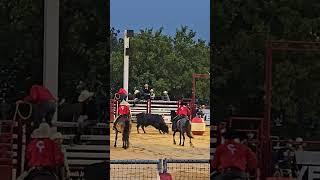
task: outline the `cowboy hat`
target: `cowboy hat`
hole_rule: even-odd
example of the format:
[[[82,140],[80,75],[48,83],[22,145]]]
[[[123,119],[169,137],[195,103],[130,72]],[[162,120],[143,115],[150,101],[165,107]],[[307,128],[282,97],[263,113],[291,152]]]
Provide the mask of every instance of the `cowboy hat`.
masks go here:
[[[48,123],[41,123],[39,126],[38,130],[39,132],[37,138],[49,138],[50,134],[50,127]]]
[[[50,138],[53,140],[59,139],[63,139],[63,135],[59,132],[57,132],[53,134]]]
[[[35,131],[34,129],[31,135],[31,137],[32,139],[40,137],[39,136],[39,129],[35,129]]]
[[[87,91],[89,90],[83,90],[78,98],[78,102],[82,102],[86,101],[86,100],[94,95],[94,93],[92,92]]]
[[[166,91],[164,91],[163,94],[168,94],[168,92]]]
[[[121,105],[130,105],[127,101],[123,100],[120,104]]]
[[[138,94],[140,91],[139,90],[135,90],[134,93],[134,94]]]

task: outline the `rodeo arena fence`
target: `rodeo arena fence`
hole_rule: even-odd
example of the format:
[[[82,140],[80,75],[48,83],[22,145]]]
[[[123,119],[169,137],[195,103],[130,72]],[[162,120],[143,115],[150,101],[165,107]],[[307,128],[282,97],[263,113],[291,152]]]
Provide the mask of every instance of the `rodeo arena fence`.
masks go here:
[[[58,121],[53,123],[57,130],[63,134],[64,141],[63,141],[66,154],[71,173],[71,180],[83,180],[85,167],[98,163],[105,163],[109,162],[110,155],[109,136],[110,128],[109,123],[97,123],[96,125],[89,127],[90,133],[80,136],[81,144],[71,146],[71,141],[75,135],[79,125],[77,122],[64,122]],[[159,179],[159,173],[166,172],[170,173],[175,179],[209,179],[210,167],[209,160],[189,160],[162,159],[158,160],[110,160],[110,171],[111,179]],[[0,168],[1,180],[16,180],[26,169],[25,153],[27,144],[29,143],[30,131],[30,122],[31,108],[30,104],[19,104],[25,108],[30,108],[29,114],[20,113],[19,109],[19,105],[17,105],[15,116],[10,120],[0,120]],[[133,117],[137,114],[142,112],[165,115],[166,122],[170,122],[170,111],[178,109],[179,101],[141,101],[133,105],[133,101],[128,101],[132,106],[132,111]],[[112,113],[116,113],[116,108],[111,105]],[[111,103],[118,105],[112,99]],[[110,121],[114,121],[111,115]]]
[[[161,159],[157,160],[110,160],[111,168],[110,172],[111,174],[110,178],[115,180],[122,179],[132,179],[151,180],[160,179],[159,174],[166,172],[170,173],[174,179],[178,180],[193,179],[198,180],[196,179],[202,180],[209,179],[210,169],[210,165],[209,160],[200,160],[202,159],[195,160],[191,160],[185,159],[187,160],[165,159]]]

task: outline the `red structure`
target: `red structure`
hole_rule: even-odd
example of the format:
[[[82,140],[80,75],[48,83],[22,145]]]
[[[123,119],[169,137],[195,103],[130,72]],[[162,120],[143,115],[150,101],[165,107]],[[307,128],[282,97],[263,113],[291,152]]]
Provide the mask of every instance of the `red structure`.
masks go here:
[[[192,111],[192,113],[193,115],[196,109],[195,101],[196,97],[195,98],[196,92],[196,80],[199,79],[209,79],[210,77],[210,75],[208,74],[193,74],[192,77],[192,97],[190,107],[191,105]]]
[[[272,104],[271,100],[272,94],[272,66],[273,60],[272,55],[274,51],[291,52],[313,52],[320,53],[320,42],[316,42],[294,41],[266,41],[265,51],[266,55],[265,66],[265,108],[264,112],[265,112],[263,121],[262,125],[263,127],[261,130],[261,142],[262,158],[263,168],[261,173],[263,179],[271,175],[272,168],[270,158],[271,160],[271,142],[270,137],[271,115],[271,108]]]

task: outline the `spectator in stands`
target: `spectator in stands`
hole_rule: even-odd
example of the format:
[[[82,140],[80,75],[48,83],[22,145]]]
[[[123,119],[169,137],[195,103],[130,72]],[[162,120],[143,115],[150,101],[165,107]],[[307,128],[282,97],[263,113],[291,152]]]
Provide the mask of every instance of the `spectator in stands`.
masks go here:
[[[79,126],[77,134],[74,139],[74,143],[78,144],[80,142],[80,138],[83,133],[87,133],[88,127],[95,125],[96,125],[98,118],[97,107],[95,102],[93,98],[94,93],[84,90],[80,95],[78,99],[78,100],[82,105],[83,106],[82,111],[78,120],[79,124]]]
[[[61,150],[64,156],[64,165],[60,170],[60,174],[59,172],[61,179],[70,179],[70,171],[68,163],[66,150],[63,146],[63,137],[61,133],[60,132],[56,132],[52,134],[51,138],[58,146]]]
[[[26,97],[25,96],[24,101],[26,101],[32,103],[33,107],[33,117],[34,129],[38,127],[42,120],[45,119],[48,124],[51,125],[51,122],[54,115],[56,111],[56,106],[57,100],[46,87],[39,85],[33,85],[30,90],[30,94]],[[17,102],[21,102],[23,101],[19,101]]]
[[[197,109],[196,113],[199,117],[203,118],[204,117],[204,113],[205,105],[201,105],[203,106],[199,106]]]
[[[144,87],[143,92],[143,96],[145,100],[146,100],[150,99],[150,89],[148,84],[145,84]]]
[[[127,98],[128,93],[127,92],[124,88],[120,88],[118,92],[119,96],[119,100],[122,101],[122,100],[126,100]]]
[[[255,153],[251,151],[248,147],[240,143],[240,136],[234,131],[230,130],[226,132],[225,137],[226,140],[225,144],[219,145],[216,150],[216,154],[212,162],[212,167],[220,173],[221,173],[221,180],[238,179],[245,180],[248,178],[246,173],[257,169],[257,159]]]
[[[51,173],[54,177],[57,173],[57,168],[62,167],[63,163],[64,156],[61,150],[54,141],[49,138],[50,134],[50,128],[49,124],[45,123],[41,123],[39,127],[38,132],[33,134],[34,138],[27,146],[26,157],[28,167],[33,170],[31,170],[29,175],[41,173],[46,172]]]
[[[153,89],[150,89],[150,99],[154,100],[155,98],[155,94]]]
[[[163,95],[161,98],[163,101],[170,101],[170,98],[167,91],[165,91],[164,90]]]

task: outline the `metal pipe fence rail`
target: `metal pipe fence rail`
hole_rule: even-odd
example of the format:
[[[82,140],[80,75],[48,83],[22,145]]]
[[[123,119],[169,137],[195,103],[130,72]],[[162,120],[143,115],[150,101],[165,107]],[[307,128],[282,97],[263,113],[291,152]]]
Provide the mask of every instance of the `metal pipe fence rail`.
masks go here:
[[[206,180],[210,179],[210,161],[207,159],[190,160],[188,159],[183,160],[169,159],[164,159],[163,162],[163,166],[164,172],[169,172],[175,180]]]

